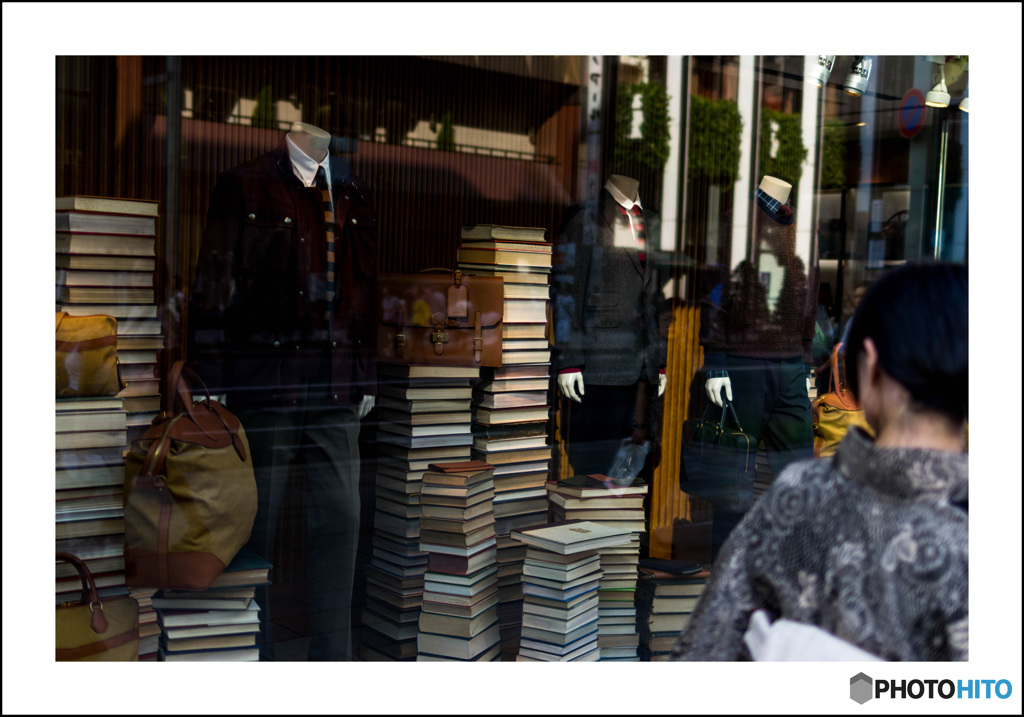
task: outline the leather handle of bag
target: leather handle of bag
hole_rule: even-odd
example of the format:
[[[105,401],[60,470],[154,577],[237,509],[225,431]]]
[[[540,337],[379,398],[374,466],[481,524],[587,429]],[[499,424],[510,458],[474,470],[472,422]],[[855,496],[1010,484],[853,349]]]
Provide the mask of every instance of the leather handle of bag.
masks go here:
[[[436,273],[445,273],[451,275],[453,279],[453,284],[458,287],[461,283],[462,277],[462,271],[458,269],[453,270],[443,267],[431,267],[420,270],[418,273],[427,273],[431,272]]]
[[[445,273],[450,275],[454,275],[455,270],[450,269],[443,267],[428,267],[430,268],[421,269],[418,273]]]
[[[176,402],[180,400],[184,409],[194,420],[196,417],[196,408],[191,389],[192,385],[201,387],[208,402],[211,397],[208,389],[198,375],[191,369],[187,367],[184,360],[178,360],[173,365],[170,373],[169,382],[170,391],[168,396],[169,404],[166,409],[166,415],[170,416],[176,413]]]
[[[175,402],[181,377],[185,364],[185,360],[179,360],[174,362],[169,375],[168,386],[169,389],[165,395],[165,402],[164,411],[165,415],[170,416],[174,414]]]
[[[739,432],[742,432],[742,427],[738,419],[738,415],[736,412],[732,401],[724,400],[722,410],[722,414],[719,426],[720,434],[725,432],[726,413],[731,413],[734,421]]]
[[[92,614],[90,625],[93,631],[99,634],[106,632],[108,624],[103,611],[103,606],[98,594],[94,578],[85,562],[71,553],[57,552],[56,561],[68,562],[75,567],[81,578],[83,589],[81,602],[88,605]]]
[[[849,410],[856,410],[859,408],[855,401],[845,388],[845,359],[841,378],[840,374],[839,363],[841,351],[845,344],[841,343],[837,343],[833,350],[832,357],[832,364],[830,376],[829,392],[833,393],[844,407]]]

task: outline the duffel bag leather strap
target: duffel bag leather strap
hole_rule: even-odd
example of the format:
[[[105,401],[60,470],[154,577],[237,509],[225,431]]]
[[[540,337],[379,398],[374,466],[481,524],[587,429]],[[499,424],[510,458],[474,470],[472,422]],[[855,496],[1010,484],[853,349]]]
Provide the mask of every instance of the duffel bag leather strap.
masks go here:
[[[56,560],[70,563],[76,568],[81,579],[83,588],[81,602],[88,605],[92,614],[90,625],[94,632],[101,634],[107,631],[108,625],[92,574],[85,562],[73,554],[60,552],[56,556]]]
[[[195,402],[190,389],[190,384],[197,385],[203,389],[206,399],[210,399],[209,391],[198,375],[191,369],[187,367],[184,360],[178,360],[173,364],[170,375],[168,387],[169,404],[165,410],[168,416],[177,413],[175,402],[180,399],[184,411],[188,412],[195,419]]]

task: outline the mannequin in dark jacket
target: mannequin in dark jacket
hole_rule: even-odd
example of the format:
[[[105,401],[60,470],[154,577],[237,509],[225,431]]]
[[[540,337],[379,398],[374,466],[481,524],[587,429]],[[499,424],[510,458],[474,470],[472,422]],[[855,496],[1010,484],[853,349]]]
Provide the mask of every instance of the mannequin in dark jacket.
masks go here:
[[[777,477],[788,462],[813,457],[812,419],[806,381],[812,361],[811,353],[816,315],[818,283],[809,280],[804,263],[795,251],[794,210],[788,205],[791,184],[766,175],[755,194],[754,225],[754,249],[751,256],[741,262],[722,285],[718,300],[709,297],[702,305],[701,340],[705,352],[706,392],[710,401],[722,407],[723,396],[733,404],[743,431],[751,436],[754,448],[764,438],[771,474]],[[712,533],[712,559],[742,516],[715,509]]]
[[[573,208],[560,233],[560,255],[566,259],[554,276],[555,292],[567,285],[572,296],[562,335],[557,335],[554,365],[560,390],[570,400],[568,421],[569,459],[576,474],[608,472],[621,439],[631,436],[639,443],[650,438],[655,399],[664,392],[667,348],[658,319],[663,308],[662,275],[647,258],[648,249],[660,247],[660,221],[657,214],[640,203],[638,180],[612,174],[596,199]]]
[[[317,127],[296,124],[277,149],[221,174],[214,191],[197,266],[190,306],[190,361],[214,394],[226,394],[228,407],[239,417],[249,437],[260,503],[249,547],[273,563],[278,523],[289,475],[297,464],[304,468],[309,621],[313,634],[308,659],[349,660],[351,599],[359,525],[359,422],[372,408],[376,388],[374,323],[371,310],[376,278],[376,222],[366,189],[341,157],[328,155],[330,135]],[[262,659],[274,659],[269,596],[265,589],[257,594],[263,631]],[[333,256],[328,255],[329,228],[333,225]]]

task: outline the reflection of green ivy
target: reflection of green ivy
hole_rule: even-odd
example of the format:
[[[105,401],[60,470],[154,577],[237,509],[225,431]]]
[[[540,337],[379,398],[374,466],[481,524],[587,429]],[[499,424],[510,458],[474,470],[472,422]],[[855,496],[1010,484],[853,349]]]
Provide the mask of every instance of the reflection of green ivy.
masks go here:
[[[252,119],[252,126],[261,128],[274,129],[277,127],[276,115],[276,108],[271,87],[267,84],[258,93]]]
[[[761,116],[761,138],[758,177],[768,175],[784,180],[795,186],[799,183],[808,150],[803,144],[800,114],[791,114],[763,108]],[[770,156],[773,143],[773,122],[779,126],[774,133],[774,139],[778,146],[775,157]]]
[[[450,112],[445,112],[442,118],[436,141],[438,150],[449,151],[454,151],[456,146],[454,135],[454,129]]]
[[[821,156],[821,188],[841,188],[845,183],[845,146],[842,128],[844,124],[841,120],[829,119],[825,123]]]
[[[695,95],[690,97],[689,158],[689,174],[691,179],[703,179],[712,184],[731,186],[735,180],[739,170],[742,121],[737,103],[733,100],[723,99],[708,99]]]
[[[613,162],[616,167],[634,166],[638,163],[643,168],[660,172],[668,158],[670,149],[668,104],[669,96],[665,87],[656,83],[629,83],[620,85],[616,94]],[[635,94],[640,94],[642,119],[639,127],[640,139],[631,139],[633,119],[632,102]]]

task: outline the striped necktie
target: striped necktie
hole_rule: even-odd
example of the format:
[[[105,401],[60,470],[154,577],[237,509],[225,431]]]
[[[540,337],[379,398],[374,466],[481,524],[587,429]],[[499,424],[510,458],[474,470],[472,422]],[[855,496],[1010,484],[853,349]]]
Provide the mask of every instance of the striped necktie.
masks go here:
[[[628,222],[628,215],[632,214],[633,218],[631,222],[632,231],[637,247],[639,260],[643,269],[645,270],[646,260],[646,239],[641,207],[637,204],[633,204],[632,208],[629,211],[620,205],[619,209],[622,215],[627,217]]]
[[[325,223],[327,269],[326,280],[326,301],[324,339],[329,338],[331,310],[335,293],[335,228],[333,207],[331,202],[329,189],[324,168],[320,166],[317,170],[315,181],[317,187],[321,192]]]

